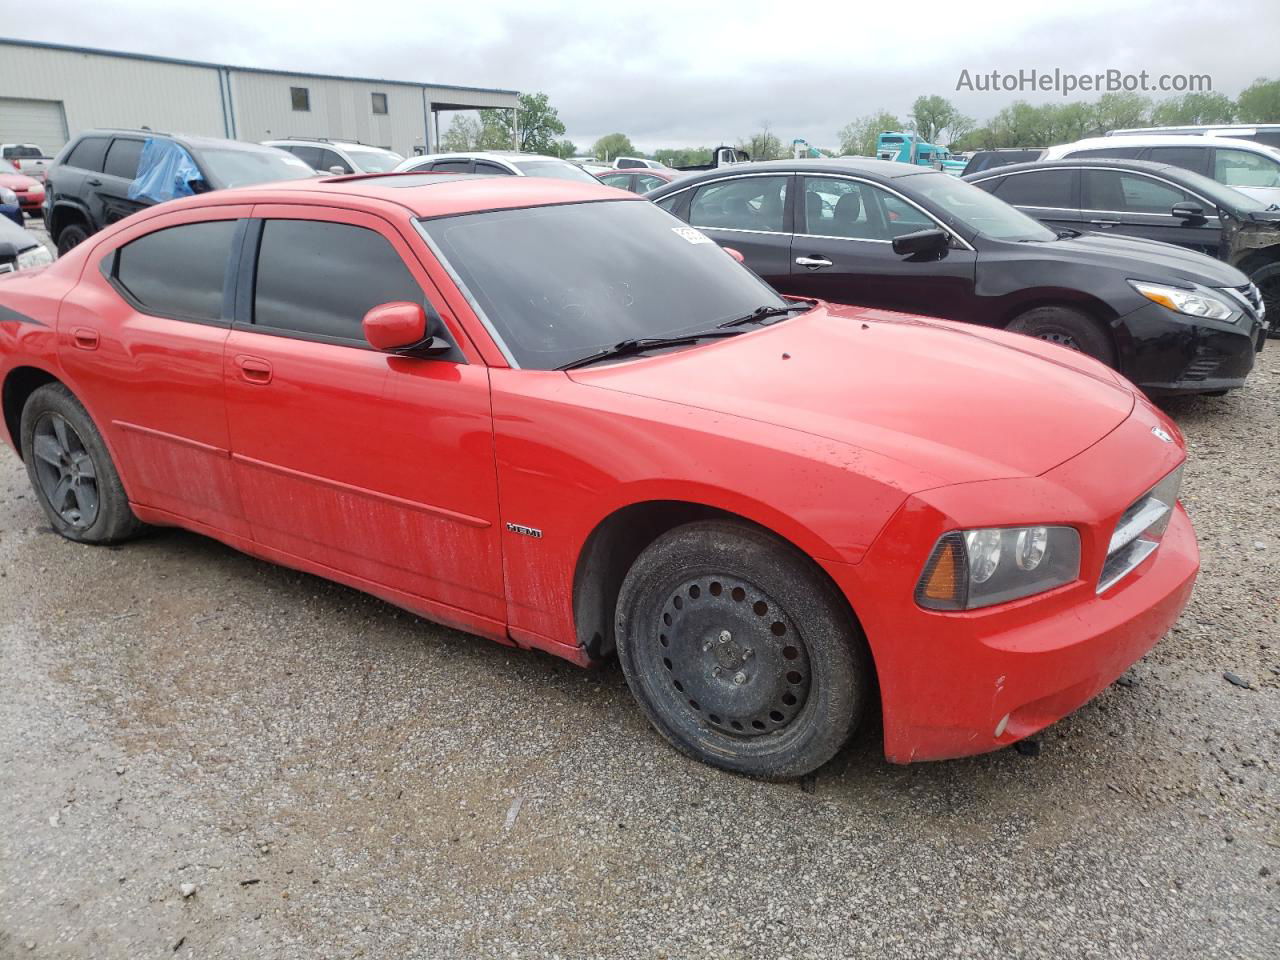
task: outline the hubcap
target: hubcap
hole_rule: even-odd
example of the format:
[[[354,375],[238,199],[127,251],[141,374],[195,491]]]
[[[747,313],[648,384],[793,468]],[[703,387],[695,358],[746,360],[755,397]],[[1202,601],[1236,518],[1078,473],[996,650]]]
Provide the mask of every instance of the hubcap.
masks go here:
[[[60,518],[74,528],[85,529],[92,526],[98,515],[99,498],[95,465],[82,440],[67,420],[56,413],[45,413],[36,423],[33,439],[34,466],[41,491]]]
[[[1050,342],[1057,344],[1078,352],[1082,352],[1074,337],[1059,331],[1049,331],[1038,334],[1038,338]]]
[[[696,714],[700,721],[722,732],[739,737],[756,737],[782,729],[795,719],[807,701],[811,684],[811,664],[807,648],[792,620],[773,599],[749,583],[725,575],[687,580],[668,596],[657,626],[658,643],[652,653],[661,662],[660,693],[678,709]]]

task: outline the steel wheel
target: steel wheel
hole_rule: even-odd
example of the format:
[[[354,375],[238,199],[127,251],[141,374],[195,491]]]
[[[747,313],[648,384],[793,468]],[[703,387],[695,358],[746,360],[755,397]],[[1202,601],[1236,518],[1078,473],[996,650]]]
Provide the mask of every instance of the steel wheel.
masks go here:
[[[75,530],[86,530],[96,521],[99,509],[99,496],[96,467],[82,439],[68,421],[58,413],[47,412],[40,416],[35,425],[32,448],[36,476],[42,492],[55,512]]]
[[[734,737],[756,737],[783,729],[802,711],[808,699],[812,675],[808,649],[795,624],[768,594],[748,582],[728,576],[709,576],[683,582],[668,598],[656,627],[659,643],[643,653],[660,662],[670,681],[665,694],[673,708]]]

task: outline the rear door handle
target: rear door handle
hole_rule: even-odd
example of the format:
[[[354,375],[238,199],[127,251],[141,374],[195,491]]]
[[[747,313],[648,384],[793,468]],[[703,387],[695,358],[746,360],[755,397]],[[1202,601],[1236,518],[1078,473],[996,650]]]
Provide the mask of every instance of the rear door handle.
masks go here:
[[[97,350],[100,341],[98,332],[90,328],[79,327],[72,330],[72,334],[74,346],[79,349],[86,350]]]
[[[95,186],[101,186],[103,182],[100,178],[92,177],[86,181],[88,185]]]
[[[1115,226],[1120,224],[1120,220],[1094,219],[1089,221],[1092,224],[1104,227],[1108,227]]]
[[[240,371],[242,378],[249,383],[260,384],[269,384],[272,379],[272,366],[268,361],[255,357],[243,355],[239,355],[234,359]]]
[[[831,260],[821,256],[815,257],[802,256],[795,259],[796,264],[812,269],[819,269],[829,267],[834,264]]]

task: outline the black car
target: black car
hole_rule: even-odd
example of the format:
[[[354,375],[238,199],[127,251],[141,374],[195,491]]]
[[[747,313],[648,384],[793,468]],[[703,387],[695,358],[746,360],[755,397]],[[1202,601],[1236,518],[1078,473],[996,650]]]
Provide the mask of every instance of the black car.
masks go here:
[[[1273,337],[1280,333],[1280,211],[1207,177],[1172,164],[1124,159],[1073,159],[1020,164],[964,178],[1053,228],[1123,235],[1176,244],[1214,257],[1241,269],[1260,290]]]
[[[167,134],[144,130],[90,130],[76,136],[61,150],[47,172],[44,214],[49,234],[61,255],[100,229],[158,201],[131,189],[141,174],[144,147],[149,140],[169,148],[167,159],[175,160],[174,170],[187,163],[193,173],[187,183],[190,193],[279,180],[314,176],[315,172],[298,159],[276,148],[222,139]]]
[[[974,151],[967,160],[962,176],[966,176],[999,167],[1038,160],[1044,153],[1044,148],[999,148],[995,149]]]
[[[780,292],[1007,328],[1075,348],[1107,363],[1152,394],[1223,391],[1241,386],[1265,340],[1259,293],[1239,270],[1199,253],[1140,239],[1053,231],[995,197],[953,176],[905,164],[874,160],[785,160],[737,165],[674,182],[645,196],[723,245],[737,249],[756,272]]]

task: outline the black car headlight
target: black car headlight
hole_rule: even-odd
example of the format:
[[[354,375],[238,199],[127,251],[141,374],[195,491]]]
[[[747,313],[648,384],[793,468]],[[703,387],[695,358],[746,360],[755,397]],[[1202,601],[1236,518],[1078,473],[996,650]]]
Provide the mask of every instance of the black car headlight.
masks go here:
[[[1236,322],[1242,314],[1238,307],[1216,292],[1200,286],[1189,289],[1134,280],[1129,280],[1134,289],[1144,297],[1177,313],[1227,322]]]
[[[915,591],[916,603],[928,609],[949,611],[975,609],[1034,595],[1071,582],[1078,578],[1080,566],[1080,540],[1078,532],[1071,526],[1037,526],[1001,528],[981,528],[948,532],[938,540],[925,566]]]

